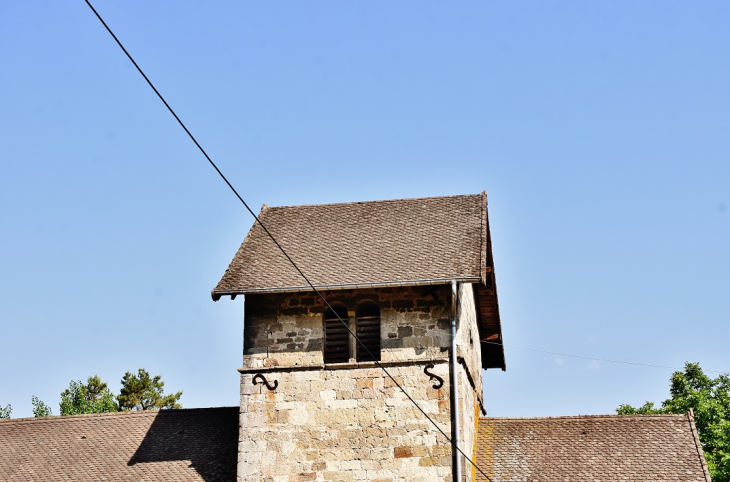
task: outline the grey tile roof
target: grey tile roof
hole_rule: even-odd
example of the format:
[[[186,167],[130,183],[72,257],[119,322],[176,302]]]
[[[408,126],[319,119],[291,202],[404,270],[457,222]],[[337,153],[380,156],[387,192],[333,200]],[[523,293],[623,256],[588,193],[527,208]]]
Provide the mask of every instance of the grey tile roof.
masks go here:
[[[263,207],[259,216],[262,222],[316,287],[336,287],[346,285],[403,283],[407,284],[437,280],[464,279],[483,280],[486,273],[488,250],[486,194],[334,204],[276,207]],[[274,289],[294,290],[306,287],[306,283],[271,241],[259,224],[255,222],[213,293],[214,300],[222,295]]]
[[[142,481],[234,481],[236,473],[239,407],[218,408],[131,412],[31,419],[15,419],[0,421],[0,480],[9,482],[24,481]]]
[[[710,482],[709,476],[691,413],[683,415],[590,416],[543,418],[483,418],[479,420],[476,462],[494,482],[585,481],[634,481],[638,482],[655,481]],[[488,480],[479,474],[476,480]]]

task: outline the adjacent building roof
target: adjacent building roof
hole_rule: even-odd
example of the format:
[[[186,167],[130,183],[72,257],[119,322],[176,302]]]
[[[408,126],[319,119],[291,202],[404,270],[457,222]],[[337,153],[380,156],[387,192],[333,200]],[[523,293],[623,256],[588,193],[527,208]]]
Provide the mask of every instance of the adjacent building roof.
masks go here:
[[[453,280],[477,283],[481,338],[500,343],[501,333],[487,212],[487,195],[483,194],[349,203],[276,207],[263,206],[258,218],[311,282],[320,290],[449,283]],[[271,240],[259,223],[254,223],[222,278],[211,294],[216,301],[222,296],[274,291],[289,292],[311,289],[306,282]],[[483,362],[485,368],[504,367],[504,357],[501,345],[483,344]]]
[[[479,422],[476,463],[489,475],[493,482],[586,481],[654,481],[711,482],[696,430],[692,413],[681,415],[590,416],[544,418],[481,418]],[[488,480],[478,473],[476,480]]]
[[[0,478],[4,481],[120,481],[234,481],[236,474],[239,407],[110,413],[106,414],[4,420],[0,422]]]

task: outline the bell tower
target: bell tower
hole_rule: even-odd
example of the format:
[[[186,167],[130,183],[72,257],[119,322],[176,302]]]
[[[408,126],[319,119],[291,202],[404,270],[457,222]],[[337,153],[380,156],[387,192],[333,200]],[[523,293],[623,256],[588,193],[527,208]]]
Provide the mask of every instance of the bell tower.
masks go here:
[[[465,454],[472,458],[479,412],[482,405],[482,368],[505,368],[501,346],[481,343],[482,339],[501,340],[486,216],[486,194],[477,195],[262,209],[260,220],[321,292],[321,298],[303,280],[257,224],[253,226],[212,297],[244,295],[244,344],[241,386],[238,480],[303,481],[359,481],[474,480],[471,467],[440,432],[447,434]]]

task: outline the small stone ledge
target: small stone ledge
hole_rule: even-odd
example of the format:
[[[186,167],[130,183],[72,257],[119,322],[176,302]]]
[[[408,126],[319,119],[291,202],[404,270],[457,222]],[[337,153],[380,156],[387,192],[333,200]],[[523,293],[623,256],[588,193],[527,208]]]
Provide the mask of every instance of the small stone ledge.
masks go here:
[[[282,366],[277,366],[254,368],[238,368],[237,371],[242,374],[268,373],[285,372],[325,370],[367,369],[371,368],[388,367],[400,367],[426,365],[430,363],[437,364],[441,364],[450,362],[446,357],[442,359],[431,359],[400,361],[393,361],[344,363],[335,363],[322,365]]]

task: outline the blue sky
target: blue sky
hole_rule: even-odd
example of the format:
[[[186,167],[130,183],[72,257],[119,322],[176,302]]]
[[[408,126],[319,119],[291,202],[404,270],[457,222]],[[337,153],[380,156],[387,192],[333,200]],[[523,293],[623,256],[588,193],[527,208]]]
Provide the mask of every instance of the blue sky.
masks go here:
[[[726,2],[342,2],[96,2],[97,9],[251,206],[337,202],[487,192],[505,344],[535,349],[672,366],[695,360],[707,369],[730,370],[730,58],[730,5]],[[211,302],[210,294],[252,223],[251,218],[219,179],[81,0],[74,2],[5,2],[0,5],[0,146],[0,405],[13,404],[13,417],[31,416],[30,397],[36,394],[58,413],[59,394],[71,381],[98,374],[116,391],[124,372],[142,367],[163,377],[169,392],[183,390],[184,407],[236,405],[242,344],[242,299]],[[530,352],[507,346],[507,371],[486,373],[486,406],[493,416],[531,416],[611,413],[619,404],[664,400],[671,370],[611,364]]]

